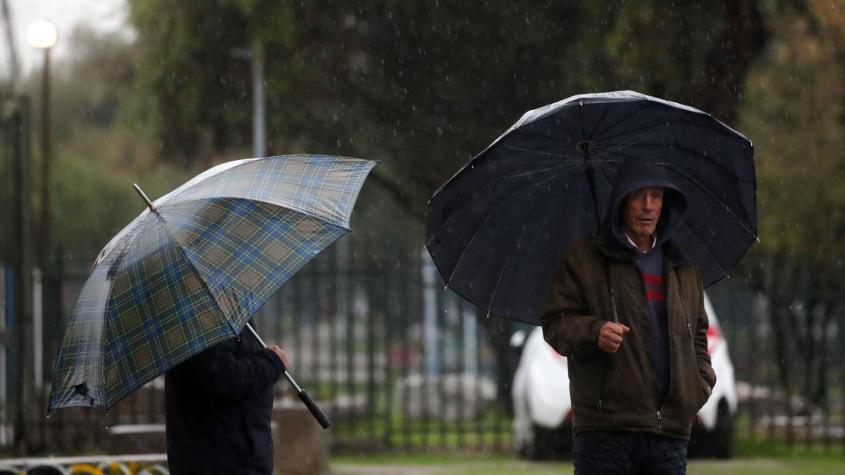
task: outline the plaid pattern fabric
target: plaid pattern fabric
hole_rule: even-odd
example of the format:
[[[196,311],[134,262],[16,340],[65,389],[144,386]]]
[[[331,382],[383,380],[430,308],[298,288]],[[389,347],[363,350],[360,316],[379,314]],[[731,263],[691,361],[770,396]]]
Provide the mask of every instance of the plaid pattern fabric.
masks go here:
[[[321,155],[290,155],[230,162],[211,169],[157,201],[156,205],[192,200],[223,197],[247,199],[266,202],[299,211],[312,216],[319,217],[331,223],[348,228],[351,211],[361,183],[373,166],[375,162]]]
[[[108,245],[83,290],[68,321],[55,369],[49,408],[84,405],[109,407],[155,377],[214,344],[237,334],[262,304],[313,257],[347,232],[352,206],[373,162],[319,156],[310,164],[305,155],[241,161],[218,172],[188,183],[203,189],[198,192],[184,185],[156,203],[156,211],[144,213]],[[320,166],[325,168],[328,184],[320,184]],[[304,183],[298,186],[293,184],[295,171]],[[285,184],[279,187],[266,177],[274,177]],[[210,189],[227,197],[212,197]],[[346,177],[353,183],[341,183],[340,177]],[[310,198],[298,194],[312,193],[318,196]]]

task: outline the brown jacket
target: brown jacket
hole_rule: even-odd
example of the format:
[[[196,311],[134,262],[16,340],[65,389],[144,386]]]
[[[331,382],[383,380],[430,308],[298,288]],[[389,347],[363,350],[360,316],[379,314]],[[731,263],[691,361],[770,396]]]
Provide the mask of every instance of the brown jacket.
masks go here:
[[[695,266],[687,261],[670,240],[664,244],[665,270],[667,290],[667,314],[670,355],[670,376],[669,389],[662,407],[658,407],[652,367],[649,352],[648,308],[641,276],[634,263],[600,244],[597,238],[589,237],[573,243],[563,255],[556,268],[543,310],[542,324],[546,341],[557,351],[568,358],[574,430],[599,429],[637,430],[688,439],[693,418],[709,396],[716,379],[707,349],[708,318],[705,312],[701,279]],[[597,338],[601,326],[611,319],[608,287],[604,265],[605,260],[615,292],[619,322],[631,328],[617,353],[609,354],[598,349]]]

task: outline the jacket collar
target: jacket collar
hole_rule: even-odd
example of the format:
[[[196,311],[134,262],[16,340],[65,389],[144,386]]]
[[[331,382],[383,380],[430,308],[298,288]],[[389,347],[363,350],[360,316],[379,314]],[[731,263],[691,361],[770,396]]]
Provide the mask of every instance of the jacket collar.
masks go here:
[[[596,237],[598,247],[601,253],[610,258],[624,261],[633,262],[636,257],[636,251],[624,247],[619,244],[617,240],[610,238],[606,235],[601,234]],[[683,253],[678,245],[670,238],[662,243],[663,249],[666,268],[671,268],[683,264],[689,263],[690,259]]]

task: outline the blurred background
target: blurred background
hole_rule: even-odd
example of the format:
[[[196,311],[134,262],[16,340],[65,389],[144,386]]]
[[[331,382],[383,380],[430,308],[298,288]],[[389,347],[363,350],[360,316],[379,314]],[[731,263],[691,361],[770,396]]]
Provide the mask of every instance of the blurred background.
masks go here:
[[[845,239],[845,4],[832,0],[596,1],[481,2],[362,0],[348,1],[0,0],[0,407],[0,452],[17,456],[72,455],[127,451],[156,452],[164,423],[162,382],[157,380],[110,410],[61,410],[47,418],[46,397],[64,323],[99,249],[145,207],[130,187],[138,182],[153,200],[211,165],[230,160],[275,154],[321,153],[381,160],[364,189],[353,217],[353,232],[315,260],[264,306],[257,320],[266,337],[288,349],[297,379],[319,400],[335,424],[326,446],[330,454],[470,450],[513,452],[511,383],[520,356],[519,325],[485,317],[444,288],[424,249],[426,203],[433,191],[527,111],[578,93],[630,89],[701,108],[745,134],[755,143],[760,238],[732,276],[709,290],[735,370],[738,409],[732,413],[731,437],[744,450],[762,445],[845,451],[845,345],[843,308]],[[144,436],[123,447],[117,428]],[[293,394],[281,383],[276,388],[283,407]]]

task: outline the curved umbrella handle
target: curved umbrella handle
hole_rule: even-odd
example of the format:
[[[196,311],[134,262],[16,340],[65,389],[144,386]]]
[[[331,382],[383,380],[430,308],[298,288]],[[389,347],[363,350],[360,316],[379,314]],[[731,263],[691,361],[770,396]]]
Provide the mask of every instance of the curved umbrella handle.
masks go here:
[[[299,398],[306,406],[324,430],[327,429],[332,425],[328,419],[311,398],[296,382],[286,369],[284,375],[284,376],[296,391]],[[245,326],[264,348],[268,348],[266,344],[249,322]]]

